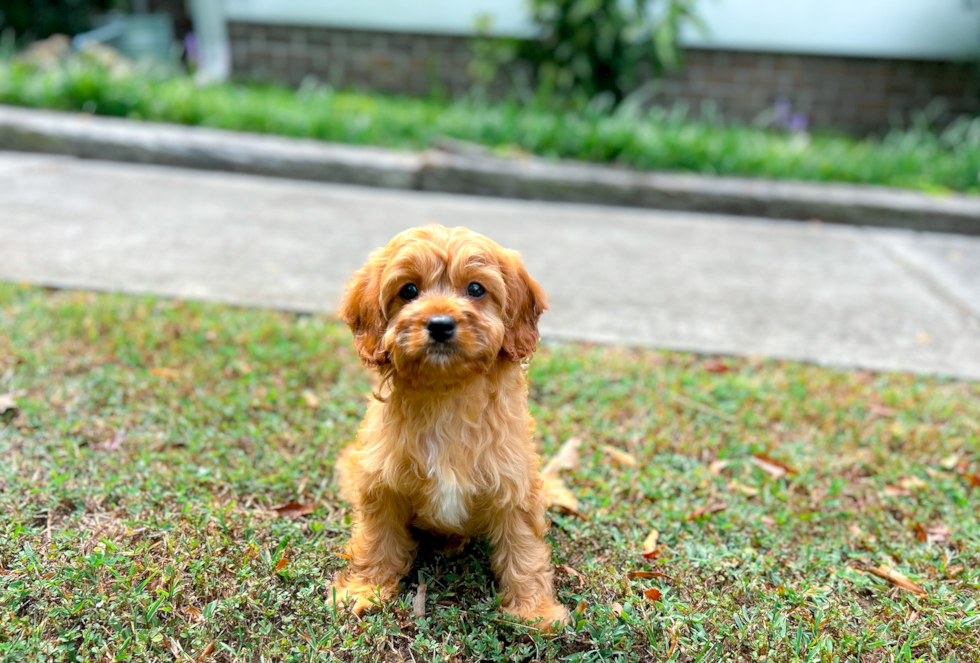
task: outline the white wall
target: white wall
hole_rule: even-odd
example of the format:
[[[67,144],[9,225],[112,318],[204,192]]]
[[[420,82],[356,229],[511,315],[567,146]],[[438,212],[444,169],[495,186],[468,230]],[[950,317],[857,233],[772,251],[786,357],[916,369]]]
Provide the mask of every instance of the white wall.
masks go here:
[[[956,58],[980,55],[980,0],[700,0],[699,11],[710,31],[706,38],[691,33],[685,40],[689,46],[824,54],[924,58]],[[460,34],[471,33],[475,16],[484,13],[494,16],[495,33],[511,35],[532,35],[532,27],[526,19],[524,0],[225,0],[229,19],[245,21],[310,24],[369,29]]]

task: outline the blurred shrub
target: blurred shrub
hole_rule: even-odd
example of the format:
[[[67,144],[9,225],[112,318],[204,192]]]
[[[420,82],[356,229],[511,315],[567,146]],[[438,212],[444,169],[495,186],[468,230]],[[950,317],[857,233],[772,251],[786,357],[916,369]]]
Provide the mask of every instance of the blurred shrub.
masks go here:
[[[129,4],[123,0],[3,0],[0,4],[0,31],[12,29],[19,41],[31,41],[44,38],[57,33],[72,35],[91,29],[91,16],[115,9],[123,9]]]
[[[462,100],[451,102],[343,92],[309,85],[298,92],[278,87],[234,85],[196,86],[191,78],[141,66],[111,66],[77,55],[58,66],[44,69],[22,62],[0,60],[0,103],[74,111],[348,143],[414,149],[429,147],[444,136],[486,145],[503,154],[527,154],[617,164],[635,168],[804,180],[853,182],[914,188],[939,193],[952,190],[980,193],[980,119],[962,119],[941,132],[930,129],[923,115],[911,129],[893,131],[883,137],[859,140],[845,136],[781,132],[689,119],[681,109],[643,109],[638,104],[624,103],[611,112],[591,106],[575,111],[559,112],[548,106]]]
[[[502,66],[529,65],[536,78],[538,98],[567,102],[579,106],[589,103],[614,107],[645,81],[657,80],[668,69],[680,65],[682,54],[678,35],[687,26],[703,27],[694,12],[695,0],[529,0],[530,16],[538,31],[537,40],[479,40],[476,46],[474,72],[478,80],[488,83]],[[478,31],[487,31],[486,21],[477,25]]]

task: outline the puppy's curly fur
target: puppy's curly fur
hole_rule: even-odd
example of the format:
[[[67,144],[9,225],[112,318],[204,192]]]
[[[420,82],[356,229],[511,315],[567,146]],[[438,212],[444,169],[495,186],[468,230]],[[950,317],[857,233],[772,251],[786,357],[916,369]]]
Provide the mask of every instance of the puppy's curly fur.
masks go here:
[[[349,567],[334,578],[330,591],[337,601],[358,613],[397,594],[401,577],[409,570],[416,548],[409,526],[452,537],[487,536],[493,545],[492,567],[500,583],[503,610],[546,629],[568,621],[568,611],[554,597],[550,548],[544,541],[546,501],[532,438],[533,421],[528,411],[525,374],[521,362],[531,357],[538,341],[537,321],[547,305],[544,291],[528,274],[519,255],[470,230],[432,225],[403,232],[374,252],[350,282],[339,314],[351,328],[358,353],[366,365],[377,370],[382,380],[353,443],[343,451],[336,468],[343,496],[355,507]],[[450,315],[456,326],[449,340],[429,331],[431,318]]]

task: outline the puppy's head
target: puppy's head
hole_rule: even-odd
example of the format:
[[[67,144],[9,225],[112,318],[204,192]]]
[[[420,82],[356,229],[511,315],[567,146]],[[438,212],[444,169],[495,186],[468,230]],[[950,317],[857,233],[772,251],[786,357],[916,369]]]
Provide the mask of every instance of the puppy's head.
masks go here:
[[[352,276],[341,306],[340,316],[352,329],[356,349],[366,365],[381,368],[383,372],[410,375],[433,380],[458,378],[473,371],[485,372],[500,358],[517,362],[533,353],[538,341],[537,321],[547,306],[544,291],[528,274],[516,252],[505,250],[488,238],[462,227],[450,229],[434,225],[405,231],[371,254],[366,264]]]

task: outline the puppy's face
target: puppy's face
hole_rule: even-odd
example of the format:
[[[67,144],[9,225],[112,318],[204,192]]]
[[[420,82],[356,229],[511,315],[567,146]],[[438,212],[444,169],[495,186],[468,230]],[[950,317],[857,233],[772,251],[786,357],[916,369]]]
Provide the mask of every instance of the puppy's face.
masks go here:
[[[538,340],[537,321],[546,306],[543,290],[527,273],[516,252],[505,250],[488,238],[463,228],[448,229],[441,226],[428,226],[400,233],[387,246],[374,252],[364,267],[353,276],[339,313],[351,327],[359,354],[367,365],[381,367],[388,371],[432,380],[458,378],[470,372],[485,372],[501,357],[516,361],[531,354]]]

